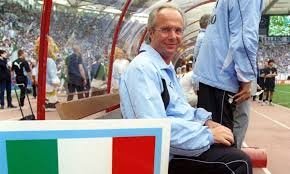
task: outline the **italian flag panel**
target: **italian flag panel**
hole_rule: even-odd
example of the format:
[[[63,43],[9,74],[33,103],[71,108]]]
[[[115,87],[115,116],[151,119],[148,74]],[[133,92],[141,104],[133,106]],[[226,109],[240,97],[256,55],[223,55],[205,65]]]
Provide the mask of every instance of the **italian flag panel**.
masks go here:
[[[41,140],[6,140],[6,147],[8,167],[8,174],[91,174],[154,174],[155,136],[145,136],[143,137],[130,137],[96,138],[57,139]]]

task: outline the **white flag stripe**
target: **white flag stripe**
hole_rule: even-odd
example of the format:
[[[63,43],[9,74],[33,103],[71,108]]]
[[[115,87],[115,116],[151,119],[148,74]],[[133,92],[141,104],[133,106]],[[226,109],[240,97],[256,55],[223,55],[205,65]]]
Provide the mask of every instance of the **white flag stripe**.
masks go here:
[[[89,174],[94,174],[98,173],[107,174],[112,174],[112,138],[90,138],[86,139],[58,139],[58,154],[59,174],[82,174],[80,173]]]

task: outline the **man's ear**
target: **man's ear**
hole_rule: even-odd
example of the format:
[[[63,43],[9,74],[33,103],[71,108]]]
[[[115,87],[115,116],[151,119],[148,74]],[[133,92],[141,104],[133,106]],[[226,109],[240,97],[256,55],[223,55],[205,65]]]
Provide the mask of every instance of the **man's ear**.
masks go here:
[[[151,37],[154,33],[155,31],[153,29],[149,29],[148,32],[148,40],[151,41]]]
[[[151,28],[152,29],[148,29],[148,32],[149,36],[150,36],[154,34],[154,30]]]

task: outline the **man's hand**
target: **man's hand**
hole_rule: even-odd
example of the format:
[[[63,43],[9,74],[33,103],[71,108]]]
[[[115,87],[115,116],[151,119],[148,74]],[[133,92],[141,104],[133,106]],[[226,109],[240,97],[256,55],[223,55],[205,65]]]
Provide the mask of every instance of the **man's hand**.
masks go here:
[[[235,95],[234,96],[235,101],[238,105],[239,104],[247,100],[251,97],[251,82],[242,82],[240,86],[240,88],[239,92]]]
[[[220,125],[221,126],[218,126],[214,128],[210,128],[212,132],[214,139],[214,143],[218,144],[222,144],[227,146],[231,146],[234,142],[234,139],[232,131],[228,128],[224,126]]]
[[[87,80],[85,79],[83,79],[83,85],[86,86],[87,84]]]
[[[210,128],[214,128],[222,125],[218,123],[211,120],[207,120],[205,123],[205,125],[209,127]]]

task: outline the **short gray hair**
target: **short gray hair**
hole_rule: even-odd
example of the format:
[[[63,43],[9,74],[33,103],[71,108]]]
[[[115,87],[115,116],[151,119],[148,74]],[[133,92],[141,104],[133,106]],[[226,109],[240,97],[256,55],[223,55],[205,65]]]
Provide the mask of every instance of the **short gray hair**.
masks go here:
[[[182,10],[175,5],[170,3],[166,3],[164,4],[159,6],[155,8],[150,12],[147,24],[147,30],[152,29],[155,25],[155,21],[157,13],[163,9],[170,8],[168,9],[173,9],[177,11],[181,14],[183,21],[185,27],[186,20],[185,22],[185,16]]]
[[[199,22],[200,26],[200,28],[205,28],[203,29],[207,28],[207,26],[211,18],[211,15],[209,14],[205,14],[200,18]]]

